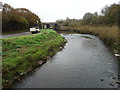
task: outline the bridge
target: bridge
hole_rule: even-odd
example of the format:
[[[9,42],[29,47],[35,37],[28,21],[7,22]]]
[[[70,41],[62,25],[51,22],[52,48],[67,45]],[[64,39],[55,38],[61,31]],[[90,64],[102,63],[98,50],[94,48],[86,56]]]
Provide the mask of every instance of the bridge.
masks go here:
[[[42,28],[47,29],[52,29],[57,30],[57,26],[59,26],[55,23],[57,22],[42,22]]]

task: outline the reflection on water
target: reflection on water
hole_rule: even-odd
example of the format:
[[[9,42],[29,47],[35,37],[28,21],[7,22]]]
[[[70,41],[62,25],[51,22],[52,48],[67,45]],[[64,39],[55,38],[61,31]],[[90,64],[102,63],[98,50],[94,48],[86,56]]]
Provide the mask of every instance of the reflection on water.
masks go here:
[[[111,53],[103,44],[97,37],[91,35],[75,34],[69,34],[63,33],[65,34],[62,34],[67,40],[68,41],[66,45],[63,50],[57,53],[52,59],[48,60],[46,64],[45,64],[40,68],[39,68],[31,75],[27,77],[15,87],[24,88],[114,88],[118,87],[118,84],[114,83],[117,81],[117,78],[115,79],[111,78],[114,77],[112,76],[117,77],[118,72],[118,66],[117,61],[113,55]]]

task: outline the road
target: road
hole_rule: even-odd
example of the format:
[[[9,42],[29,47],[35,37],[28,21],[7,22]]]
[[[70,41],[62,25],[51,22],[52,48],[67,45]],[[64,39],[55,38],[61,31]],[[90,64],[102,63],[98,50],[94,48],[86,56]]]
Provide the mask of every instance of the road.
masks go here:
[[[13,34],[1,35],[0,34],[0,38],[4,38],[13,37],[17,37],[22,36],[31,35],[31,33],[29,32],[21,32],[23,33]]]

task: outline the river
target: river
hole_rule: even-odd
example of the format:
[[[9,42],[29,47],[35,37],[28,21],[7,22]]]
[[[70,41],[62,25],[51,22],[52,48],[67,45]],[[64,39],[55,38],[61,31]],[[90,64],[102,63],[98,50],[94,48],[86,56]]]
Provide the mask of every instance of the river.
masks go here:
[[[117,77],[118,73],[118,65],[117,61],[115,57],[110,51],[102,42],[98,37],[90,35],[84,34],[67,34],[63,33],[62,35],[66,38],[68,42],[66,44],[63,50],[59,52],[52,58],[47,61],[43,66],[36,69],[33,73],[29,75],[15,86],[14,88],[117,88],[118,86],[119,85],[114,82],[118,81]]]

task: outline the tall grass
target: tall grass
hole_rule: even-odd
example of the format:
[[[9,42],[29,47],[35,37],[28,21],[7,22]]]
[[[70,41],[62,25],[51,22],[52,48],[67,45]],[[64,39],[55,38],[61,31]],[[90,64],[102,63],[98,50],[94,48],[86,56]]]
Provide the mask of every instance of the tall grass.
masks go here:
[[[116,53],[120,53],[120,45],[119,44],[120,40],[119,36],[120,28],[119,28],[116,26],[109,27],[105,26],[89,26],[85,25],[87,26],[75,26],[77,27],[66,26],[59,29],[61,30],[70,31],[68,30],[74,31],[80,33],[86,34],[90,34],[98,36],[105,44],[106,45],[109,47],[110,47],[111,50]]]

